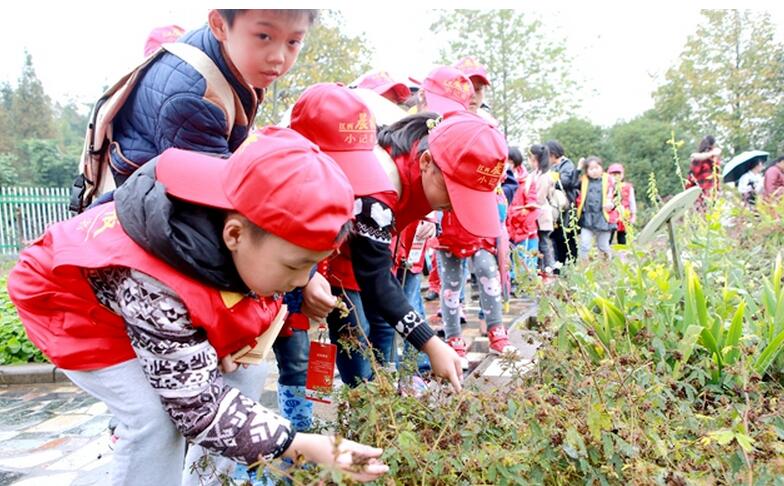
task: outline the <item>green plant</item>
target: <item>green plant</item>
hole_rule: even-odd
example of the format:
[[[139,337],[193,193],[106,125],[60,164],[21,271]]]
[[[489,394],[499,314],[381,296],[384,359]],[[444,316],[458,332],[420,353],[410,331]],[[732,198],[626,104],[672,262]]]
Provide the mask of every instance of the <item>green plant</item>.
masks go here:
[[[0,278],[0,365],[35,362],[46,362],[45,358],[39,349],[32,344],[27,337],[23,326],[17,315],[16,308],[10,300],[6,291],[6,277]]]
[[[782,356],[782,351],[784,347],[784,288],[781,283],[784,275],[784,269],[782,265],[782,254],[778,253],[771,278],[763,280],[762,300],[764,311],[764,318],[758,328],[762,341],[765,345],[754,364],[754,369],[761,375],[765,373],[778,356]]]

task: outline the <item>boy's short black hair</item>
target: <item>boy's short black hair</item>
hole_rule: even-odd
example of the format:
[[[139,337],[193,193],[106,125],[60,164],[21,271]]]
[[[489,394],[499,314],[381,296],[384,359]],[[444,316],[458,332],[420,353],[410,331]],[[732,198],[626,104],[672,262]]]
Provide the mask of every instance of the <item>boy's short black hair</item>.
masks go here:
[[[318,16],[319,10],[315,9],[273,9],[274,12],[290,16],[296,16],[307,15],[311,25],[317,20]],[[247,12],[248,9],[218,9],[218,11],[231,28],[237,15]]]
[[[513,163],[514,167],[518,167],[522,165],[523,159],[522,153],[517,146],[510,146],[508,149],[508,157]]]

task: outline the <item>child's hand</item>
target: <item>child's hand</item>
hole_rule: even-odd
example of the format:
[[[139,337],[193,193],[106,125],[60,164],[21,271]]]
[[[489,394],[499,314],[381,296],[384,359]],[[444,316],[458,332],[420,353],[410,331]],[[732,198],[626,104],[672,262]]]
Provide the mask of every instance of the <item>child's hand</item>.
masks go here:
[[[303,301],[301,311],[308,317],[315,320],[323,320],[333,309],[337,302],[337,298],[332,295],[329,282],[320,273],[315,273],[309,282],[303,289]]]
[[[349,475],[354,481],[365,482],[375,480],[389,471],[389,467],[378,459],[384,450],[358,443],[353,441],[315,434],[298,433],[284,456],[295,459],[298,454],[303,455],[306,460],[337,469]]]
[[[430,360],[432,370],[435,375],[449,380],[456,392],[461,391],[461,383],[463,375],[460,357],[457,354],[449,345],[437,337],[431,337],[425,344],[422,350],[427,354]]]
[[[423,240],[426,240],[436,235],[436,225],[431,222],[426,222],[426,224],[421,225],[417,230],[416,234],[416,238]]]
[[[226,374],[231,373],[237,370],[239,366],[234,360],[230,354],[220,359],[219,368],[222,374]],[[250,365],[246,364],[240,365],[244,368],[246,368]]]

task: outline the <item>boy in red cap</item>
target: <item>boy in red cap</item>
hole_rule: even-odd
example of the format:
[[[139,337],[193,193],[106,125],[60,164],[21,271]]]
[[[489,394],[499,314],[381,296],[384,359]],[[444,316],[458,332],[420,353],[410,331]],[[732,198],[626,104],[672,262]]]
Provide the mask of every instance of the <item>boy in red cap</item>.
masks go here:
[[[435,335],[423,318],[412,308],[392,270],[391,240],[393,235],[433,210],[454,208],[460,219],[476,234],[495,237],[499,232],[494,190],[506,161],[506,147],[502,134],[482,119],[467,113],[450,113],[438,124],[434,113],[425,113],[405,118],[380,132],[378,142],[387,151],[378,151],[372,115],[356,96],[334,85],[318,85],[305,92],[292,111],[291,126],[332,155],[346,173],[355,190],[355,232],[338,256],[328,261],[325,271],[334,282],[344,288],[350,283],[361,297],[353,304],[367,316],[368,323],[341,319],[333,312],[328,318],[332,340],[352,334],[352,328],[362,325],[374,348],[382,352],[381,361],[392,361],[390,342],[395,331],[404,336],[412,345],[428,354],[435,374],[450,379],[455,389],[460,389],[461,368],[457,355]],[[360,351],[343,349],[338,358],[338,365],[344,382],[351,384],[370,377],[369,365]]]
[[[22,253],[8,280],[8,290],[31,340],[75,383],[106,404],[119,422],[120,439],[115,451],[112,484],[180,484],[186,439],[212,452],[242,463],[302,454],[309,460],[334,466],[362,480],[375,479],[388,469],[376,459],[383,451],[345,440],[337,444],[331,437],[294,432],[289,422],[227,384],[235,365],[230,357],[265,331],[281,305],[279,294],[306,283],[312,266],[340,245],[352,218],[353,192],[343,173],[328,156],[291,129],[267,128],[253,135],[228,161],[171,148],[136,172],[117,190],[115,202],[100,205],[70,220],[51,226],[41,238]],[[349,471],[357,457],[370,460],[367,466]],[[298,204],[307,195],[308,205]]]
[[[396,81],[385,71],[366,73],[354,85],[359,88],[363,88],[372,90],[378,94],[398,105],[403,105],[411,96],[411,90],[405,84]]]
[[[206,25],[180,37],[177,41],[201,50],[215,66],[217,72],[230,89],[236,111],[232,127],[229,114],[215,101],[220,99],[214,82],[172,53],[162,52],[145,70],[112,123],[112,136],[109,154],[114,181],[119,185],[137,168],[171,147],[228,156],[242,144],[252,127],[266,88],[289,71],[294,65],[309,30],[317,15],[316,10],[256,9],[217,9],[209,11]],[[302,333],[284,331],[274,347],[276,355],[286,355],[287,359],[279,363],[279,403],[281,412],[294,423],[298,430],[309,429],[308,403],[300,389],[305,383],[290,382],[289,376],[307,367],[307,352],[301,352]],[[315,276],[302,291],[298,290],[287,295],[286,300],[290,310],[302,310],[308,317],[323,319],[335,303],[327,283],[321,276]],[[158,45],[164,41],[171,41],[176,29],[156,29],[149,40]],[[111,199],[110,193],[100,200]]]
[[[463,73],[471,81],[474,92],[469,105],[468,110],[476,114],[484,103],[485,89],[491,85],[486,68],[474,58],[469,56],[462,59],[453,66]]]

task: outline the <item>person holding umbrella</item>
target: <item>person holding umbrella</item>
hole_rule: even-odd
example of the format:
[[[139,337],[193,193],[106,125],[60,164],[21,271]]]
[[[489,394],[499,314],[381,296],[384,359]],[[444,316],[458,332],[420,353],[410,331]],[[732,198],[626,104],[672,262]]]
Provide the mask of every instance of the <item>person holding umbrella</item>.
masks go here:
[[[753,207],[756,203],[757,196],[763,192],[763,177],[762,172],[764,165],[763,160],[759,158],[755,159],[753,167],[742,175],[738,181],[737,186],[740,193],[745,203]]]
[[[757,194],[762,192],[763,185],[762,174],[763,167],[769,156],[768,152],[755,150],[751,151],[745,151],[731,159],[724,167],[722,173],[722,180],[726,183],[735,183],[744,200],[749,204],[753,205]]]

